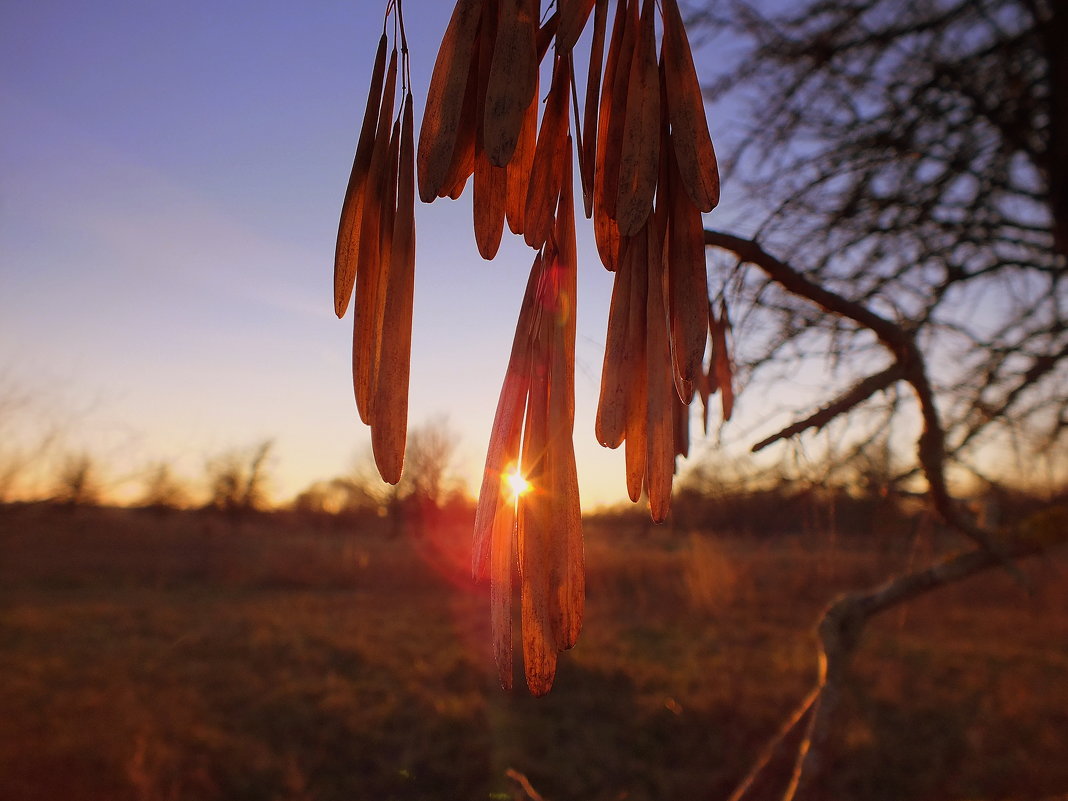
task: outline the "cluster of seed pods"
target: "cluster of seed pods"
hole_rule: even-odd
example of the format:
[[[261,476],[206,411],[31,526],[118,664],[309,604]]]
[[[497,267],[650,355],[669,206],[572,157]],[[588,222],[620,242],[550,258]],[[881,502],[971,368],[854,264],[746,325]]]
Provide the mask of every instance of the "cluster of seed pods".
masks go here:
[[[398,72],[397,35],[386,67],[387,34],[384,29],[377,51],[366,110],[341,213],[334,264],[334,303],[336,316],[343,317],[354,294],[352,366],[356,404],[361,420],[371,428],[374,459],[384,480],[395,485],[401,476],[406,438],[415,260],[415,163],[413,109],[406,38],[403,33],[403,21],[399,2],[396,11],[401,41],[401,110],[395,120],[393,114]]]
[[[575,204],[572,189],[575,153],[586,216],[593,218],[597,249],[604,266],[615,274],[596,426],[597,441],[611,449],[625,443],[627,491],[635,502],[645,490],[654,521],[667,516],[676,455],[688,453],[688,405],[696,393],[708,407],[709,394],[721,388],[725,419],[732,403],[726,308],[715,314],[707,297],[702,216],[719,202],[719,177],[691,52],[677,0],[558,0],[554,11],[543,20],[541,0],[458,0],[438,51],[414,161],[421,200],[460,196],[472,176],[475,240],[484,259],[495,257],[506,225],[536,251],[495,416],[476,515],[473,564],[476,575],[489,575],[494,647],[501,683],[512,686],[513,572],[518,576],[525,678],[531,693],[541,696],[552,687],[558,652],[576,644],[583,614],[584,568],[577,472],[573,445],[576,282]],[[381,89],[386,40],[383,36],[357,155],[339,231],[335,302],[341,315],[356,274],[355,392],[362,419],[371,425],[375,457],[386,481],[400,478],[406,401],[395,397],[402,376],[406,395],[411,318],[411,154],[410,93],[393,136],[387,133],[394,89],[396,49]],[[573,47],[593,17],[584,109],[580,116]],[[539,120],[541,63],[551,53],[551,80]],[[519,475],[529,490],[515,493],[507,479]],[[711,359],[704,361],[711,330]]]

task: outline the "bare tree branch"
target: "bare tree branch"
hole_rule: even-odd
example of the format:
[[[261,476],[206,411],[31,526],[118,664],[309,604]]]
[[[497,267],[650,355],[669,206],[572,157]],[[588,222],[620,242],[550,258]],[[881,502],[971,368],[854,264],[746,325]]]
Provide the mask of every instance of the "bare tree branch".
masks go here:
[[[904,378],[904,372],[897,362],[880,372],[864,379],[836,399],[813,414],[789,426],[753,445],[751,451],[757,452],[781,440],[795,436],[811,428],[820,429],[835,418],[847,413],[876,393],[883,390]]]

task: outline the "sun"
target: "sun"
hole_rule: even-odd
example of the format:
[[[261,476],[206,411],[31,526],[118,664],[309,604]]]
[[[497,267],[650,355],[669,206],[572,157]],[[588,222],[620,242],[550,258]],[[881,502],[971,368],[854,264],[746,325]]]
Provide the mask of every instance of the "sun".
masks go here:
[[[504,474],[504,480],[510,490],[513,499],[517,501],[524,494],[531,490],[531,485],[522,475],[517,469]]]

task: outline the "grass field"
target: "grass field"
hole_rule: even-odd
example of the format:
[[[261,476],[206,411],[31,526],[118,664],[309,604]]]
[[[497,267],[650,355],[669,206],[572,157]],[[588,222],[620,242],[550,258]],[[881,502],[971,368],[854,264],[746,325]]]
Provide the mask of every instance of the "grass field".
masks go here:
[[[588,526],[588,615],[579,646],[563,657],[555,688],[545,700],[498,690],[490,655],[486,591],[467,580],[467,531],[458,528],[393,539],[376,530],[342,533],[269,518],[239,526],[198,515],[30,507],[0,510],[0,799],[178,800],[507,799],[518,796],[506,770],[518,770],[546,799],[723,799],[815,676],[812,626],[823,606],[842,589],[865,585],[908,563],[908,549],[770,538],[764,541],[656,531],[648,535]],[[1068,565],[1063,556],[1024,565],[1033,585],[1030,594],[1000,573],[981,577],[877,621],[858,651],[853,685],[835,741],[834,792],[841,799],[1036,799],[1068,791]]]

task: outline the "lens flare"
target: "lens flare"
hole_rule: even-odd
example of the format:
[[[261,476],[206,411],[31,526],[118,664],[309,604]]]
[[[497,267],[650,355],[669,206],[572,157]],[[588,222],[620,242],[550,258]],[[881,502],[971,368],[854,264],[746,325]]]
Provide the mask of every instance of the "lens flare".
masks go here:
[[[517,501],[524,494],[531,490],[531,484],[522,476],[517,469],[504,475],[504,480],[510,491],[513,500]]]

